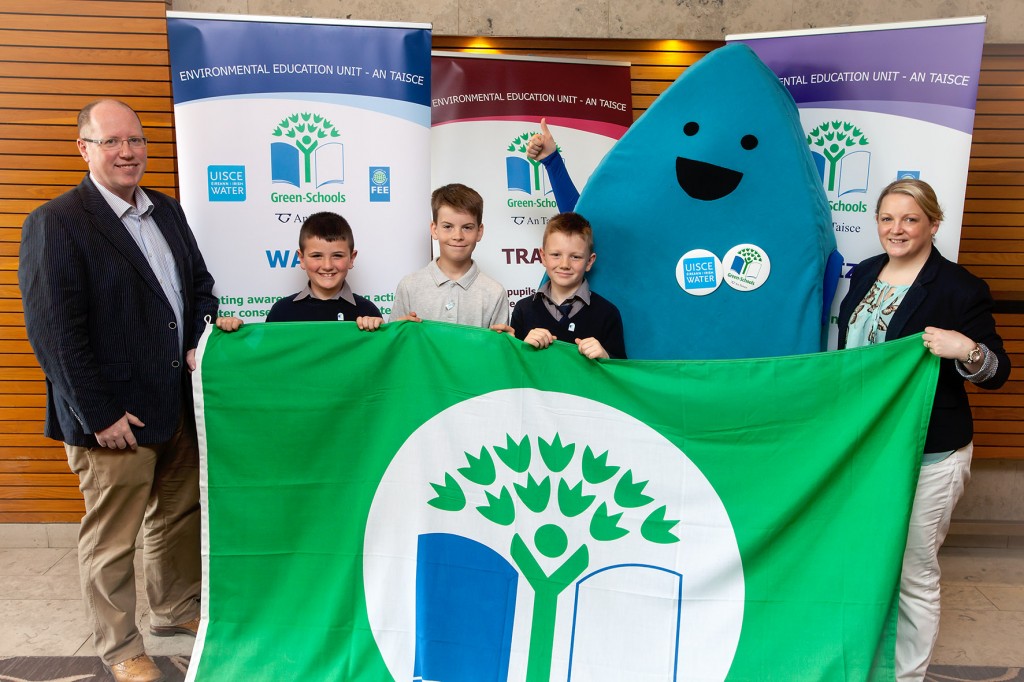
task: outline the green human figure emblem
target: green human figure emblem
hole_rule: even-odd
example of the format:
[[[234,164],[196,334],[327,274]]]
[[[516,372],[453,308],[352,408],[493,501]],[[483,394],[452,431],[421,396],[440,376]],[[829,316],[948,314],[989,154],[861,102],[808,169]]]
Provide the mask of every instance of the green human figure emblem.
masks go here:
[[[436,496],[427,503],[434,508],[449,512],[461,512],[469,507],[465,489],[474,486],[483,490],[487,504],[476,506],[476,511],[490,522],[507,527],[533,513],[546,521],[533,534],[532,543],[517,532],[512,536],[508,554],[534,594],[527,668],[527,680],[545,680],[550,678],[559,597],[586,572],[592,559],[588,543],[617,541],[632,532],[620,523],[625,510],[642,509],[646,516],[638,531],[649,543],[666,544],[680,541],[672,531],[679,521],[665,518],[667,507],[656,505],[654,498],[643,493],[648,481],[635,481],[633,471],[609,463],[609,453],[596,454],[591,447],[563,444],[557,432],[550,441],[534,437],[541,462],[534,462],[530,435],[518,441],[508,434],[504,446],[481,447],[477,456],[465,452],[466,466],[444,474],[444,483],[431,483]],[[587,521],[585,534],[578,531],[579,524],[569,523],[573,518]],[[507,483],[524,475],[525,483]],[[543,567],[559,561],[553,569]]]

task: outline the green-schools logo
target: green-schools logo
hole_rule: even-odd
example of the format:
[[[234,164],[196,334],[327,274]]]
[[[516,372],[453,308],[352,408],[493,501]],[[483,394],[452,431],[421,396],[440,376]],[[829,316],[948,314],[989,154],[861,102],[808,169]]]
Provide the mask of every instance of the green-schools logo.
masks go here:
[[[838,197],[853,193],[863,194],[867,192],[870,170],[871,153],[867,148],[869,141],[867,135],[855,124],[847,121],[835,120],[819,124],[807,133],[807,141],[825,189],[831,196]],[[854,205],[841,209],[834,205],[832,210],[858,210]]]
[[[270,147],[272,181],[276,184],[286,184],[299,189],[308,188],[319,190],[330,185],[342,185],[345,180],[344,147],[339,129],[323,115],[302,111],[286,117],[277,123],[271,134],[272,139]],[[284,194],[276,192],[272,193],[272,202],[330,202],[345,201],[344,195],[339,192],[329,193],[317,191],[300,194]]]
[[[537,199],[521,200],[510,200],[510,207],[540,207],[551,208],[556,206],[554,199],[547,196],[552,193],[545,170],[540,162],[527,157],[527,143],[532,136],[540,131],[527,131],[513,138],[506,147],[505,163],[506,167],[507,188],[509,192],[524,193]]]
[[[394,679],[469,679],[724,679],[734,656],[743,618],[743,569],[729,517],[710,483],[685,454],[646,424],[604,404],[574,395],[526,389],[510,389],[483,395],[452,406],[420,426],[396,453],[374,496],[364,536],[364,585],[371,629]]]
[[[741,291],[752,291],[762,286],[769,277],[771,266],[770,258],[765,250],[756,245],[746,243],[732,247],[721,260],[726,268],[724,275],[724,281],[732,288]]]

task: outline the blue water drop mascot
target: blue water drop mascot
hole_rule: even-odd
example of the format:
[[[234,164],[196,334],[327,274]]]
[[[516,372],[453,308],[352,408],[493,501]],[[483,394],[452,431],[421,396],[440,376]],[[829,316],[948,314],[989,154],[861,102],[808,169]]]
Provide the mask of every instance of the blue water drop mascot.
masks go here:
[[[642,115],[604,157],[578,196],[545,123],[529,145],[546,166],[561,210],[575,210],[592,221],[600,255],[589,277],[594,289],[619,306],[631,359],[714,359],[780,356],[824,350],[830,305],[843,259],[837,251],[830,210],[794,101],[772,71],[745,45],[735,44],[715,50],[687,69]]]

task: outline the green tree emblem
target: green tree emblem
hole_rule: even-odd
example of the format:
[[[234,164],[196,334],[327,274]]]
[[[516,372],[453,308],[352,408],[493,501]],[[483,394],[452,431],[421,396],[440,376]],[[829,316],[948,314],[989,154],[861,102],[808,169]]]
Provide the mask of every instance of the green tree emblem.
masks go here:
[[[304,162],[304,183],[311,183],[312,153],[319,145],[321,140],[328,138],[337,138],[341,136],[334,124],[321,115],[305,112],[291,115],[282,120],[274,130],[273,136],[291,139],[302,153]]]
[[[737,255],[744,260],[744,265],[740,274],[746,274],[747,271],[751,263],[763,261],[759,252],[755,249],[747,247],[738,250]]]
[[[833,121],[824,123],[814,128],[807,136],[807,142],[809,146],[821,148],[823,154],[828,161],[828,183],[827,188],[830,192],[835,190],[836,169],[838,161],[853,147],[866,145],[869,143],[867,137],[856,127],[851,123],[840,121]]]
[[[527,473],[525,482],[508,485],[505,481],[522,480],[531,465],[534,450],[528,435],[518,443],[508,434],[504,446],[481,447],[479,457],[464,452],[467,465],[444,475],[444,483],[430,483],[436,496],[427,503],[442,511],[461,512],[467,508],[466,488],[483,489],[487,503],[475,508],[490,523],[508,527],[524,516],[547,511],[549,516],[571,519],[578,517],[588,522],[586,538],[572,538],[558,523],[545,523],[538,528],[531,542],[516,532],[511,540],[510,554],[517,567],[535,593],[526,680],[549,680],[550,675],[558,597],[586,571],[590,563],[589,542],[615,542],[631,532],[618,524],[626,509],[651,509],[640,527],[640,535],[650,543],[667,544],[680,541],[671,530],[679,521],[666,518],[667,505],[652,508],[655,499],[643,493],[648,481],[635,481],[631,470],[609,464],[608,451],[596,456],[589,445],[580,452],[574,443],[563,445],[557,432],[550,442],[536,437],[536,447],[547,474],[538,479]],[[541,565],[538,555],[550,560],[561,559],[560,565],[548,575]],[[579,468],[582,478],[567,472],[567,467],[578,455],[581,459]],[[596,503],[598,491],[613,502]]]
[[[511,153],[519,152],[526,155],[528,142],[532,136],[539,133],[539,131],[525,132],[514,138],[508,146],[507,151]],[[532,181],[533,191],[539,191],[541,187],[541,163],[527,156],[526,159],[530,164],[532,171]],[[556,145],[556,148],[561,152],[561,148]]]

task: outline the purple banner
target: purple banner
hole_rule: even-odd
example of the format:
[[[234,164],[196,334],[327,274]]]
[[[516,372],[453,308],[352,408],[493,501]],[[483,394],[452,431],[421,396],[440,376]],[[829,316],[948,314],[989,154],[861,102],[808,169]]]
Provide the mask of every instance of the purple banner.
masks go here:
[[[958,254],[985,27],[984,16],[952,19],[729,36],[726,41],[746,43],[775,74],[797,102],[809,146],[830,203],[837,246],[844,259],[843,275],[834,299],[833,314],[847,291],[848,278],[856,264],[880,251],[873,208],[880,191],[893,180],[916,177],[934,186],[946,214],[935,245],[945,257],[956,260]],[[835,347],[837,335],[834,325],[830,331],[830,347]]]
[[[785,34],[766,37],[751,35],[730,37],[730,42],[744,42],[774,70],[799,105],[826,104],[847,109],[875,111],[928,121],[971,133],[977,93],[985,23],[947,25],[867,27],[854,31],[799,35],[799,53],[794,51],[794,36]]]

